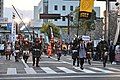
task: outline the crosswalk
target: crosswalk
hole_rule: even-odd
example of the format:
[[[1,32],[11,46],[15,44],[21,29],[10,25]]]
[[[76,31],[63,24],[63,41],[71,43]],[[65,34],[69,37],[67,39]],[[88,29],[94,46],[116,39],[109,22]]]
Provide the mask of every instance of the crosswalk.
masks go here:
[[[85,68],[82,70],[78,67],[73,67],[71,68],[67,67],[63,67],[59,66],[61,67],[56,67],[54,68],[50,67],[46,67],[32,68],[34,67],[28,68],[24,68],[24,74],[43,74],[41,73],[48,74],[52,74],[67,73],[87,73],[85,74],[90,73],[120,73],[120,69],[111,67],[104,68],[102,67],[89,67]],[[21,74],[18,72],[20,71],[15,68],[7,68],[6,74],[9,75]]]

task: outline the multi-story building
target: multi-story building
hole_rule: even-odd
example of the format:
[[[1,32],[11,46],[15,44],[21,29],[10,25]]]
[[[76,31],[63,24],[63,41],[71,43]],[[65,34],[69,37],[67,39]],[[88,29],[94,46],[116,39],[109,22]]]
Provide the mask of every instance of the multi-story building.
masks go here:
[[[57,26],[61,28],[67,28],[68,26],[68,18],[64,17],[61,17],[61,19],[40,19],[39,14],[60,14],[61,16],[65,16],[69,14],[75,10],[75,8],[79,6],[79,1],[81,0],[41,0],[38,5],[39,6],[34,6],[34,20],[33,24],[36,29],[39,27],[40,28],[44,22],[49,21],[50,21],[56,25]],[[97,17],[100,17],[100,7],[96,7],[94,8],[97,13]]]
[[[0,19],[2,17],[3,19],[3,0],[0,0]]]
[[[0,43],[5,40],[8,40],[9,38],[10,32],[11,34],[10,29],[11,23],[8,23],[8,18],[4,18],[3,16],[3,12],[4,0],[0,0]]]

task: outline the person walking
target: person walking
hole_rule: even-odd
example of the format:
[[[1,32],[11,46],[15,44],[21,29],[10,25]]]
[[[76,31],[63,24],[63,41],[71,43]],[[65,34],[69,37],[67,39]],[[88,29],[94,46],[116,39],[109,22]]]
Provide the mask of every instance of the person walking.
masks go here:
[[[29,57],[30,51],[29,41],[28,40],[24,40],[23,43],[22,49],[23,53],[23,58],[25,62],[26,64]]]
[[[56,46],[56,50],[58,62],[60,60],[62,52],[61,47],[61,46],[60,42],[57,42]]]
[[[78,51],[79,47],[78,38],[75,38],[74,42],[73,40],[72,53],[73,65],[74,67],[76,62],[77,60],[77,67],[79,67],[79,52]]]
[[[83,71],[84,67],[83,66],[84,64],[84,60],[86,57],[86,48],[83,40],[82,39],[81,37],[80,42],[78,51],[79,53],[80,63],[80,67]]]
[[[20,45],[18,41],[15,41],[15,50],[14,54],[15,58],[15,62],[16,62],[20,61],[18,60],[20,53]]]
[[[9,61],[11,56],[12,50],[12,44],[8,41],[6,44],[5,50],[6,60],[9,59]]]
[[[112,41],[110,42],[109,51],[109,60],[111,64],[115,61],[115,46],[114,46]]]
[[[106,67],[106,65],[108,57],[108,51],[109,49],[107,41],[106,42],[103,38],[99,43],[99,48],[100,50],[103,63],[103,67]]]
[[[93,50],[93,46],[92,41],[90,41],[87,43],[86,50],[87,50],[86,57],[88,61],[88,62],[91,66],[91,62]]]
[[[52,57],[52,52],[51,43],[49,43],[47,49],[48,58],[50,58],[51,55]]]
[[[39,67],[38,63],[39,65],[39,61],[40,59],[42,46],[39,41],[39,38],[36,38],[34,43],[32,47],[32,56],[33,62],[33,66],[35,66],[35,61],[36,63],[36,67]]]

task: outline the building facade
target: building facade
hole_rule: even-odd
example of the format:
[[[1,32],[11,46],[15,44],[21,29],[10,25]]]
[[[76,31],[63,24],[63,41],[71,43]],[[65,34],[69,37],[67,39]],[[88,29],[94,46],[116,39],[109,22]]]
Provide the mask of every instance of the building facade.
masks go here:
[[[0,18],[3,18],[3,1],[5,0],[0,0]]]
[[[57,26],[61,28],[62,31],[62,28],[68,28],[68,18],[64,17],[61,17],[61,19],[40,19],[39,14],[60,14],[61,16],[65,16],[72,13],[76,8],[77,7],[78,7],[80,2],[79,1],[81,0],[41,0],[38,5],[39,6],[34,6],[34,19],[33,24],[36,29],[37,29],[38,26],[39,28],[42,27],[42,24],[48,21],[50,21],[56,25]],[[96,10],[97,16],[98,17],[100,17],[100,7],[94,7],[95,12]],[[64,34],[64,38],[65,37],[69,34],[65,33],[67,34]],[[71,20],[72,22],[73,17]],[[75,30],[74,32],[76,32]]]

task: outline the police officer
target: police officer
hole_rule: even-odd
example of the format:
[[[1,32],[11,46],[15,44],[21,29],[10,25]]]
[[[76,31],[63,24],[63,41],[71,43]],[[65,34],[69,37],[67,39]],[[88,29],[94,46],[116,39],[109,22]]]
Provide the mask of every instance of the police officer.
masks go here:
[[[33,63],[33,67],[35,65],[35,61],[36,61],[36,67],[39,67],[38,63],[39,65],[39,61],[41,54],[41,50],[42,46],[40,42],[39,43],[39,38],[36,38],[34,43],[32,47],[32,51]],[[37,60],[35,60],[35,59],[36,59]]]

